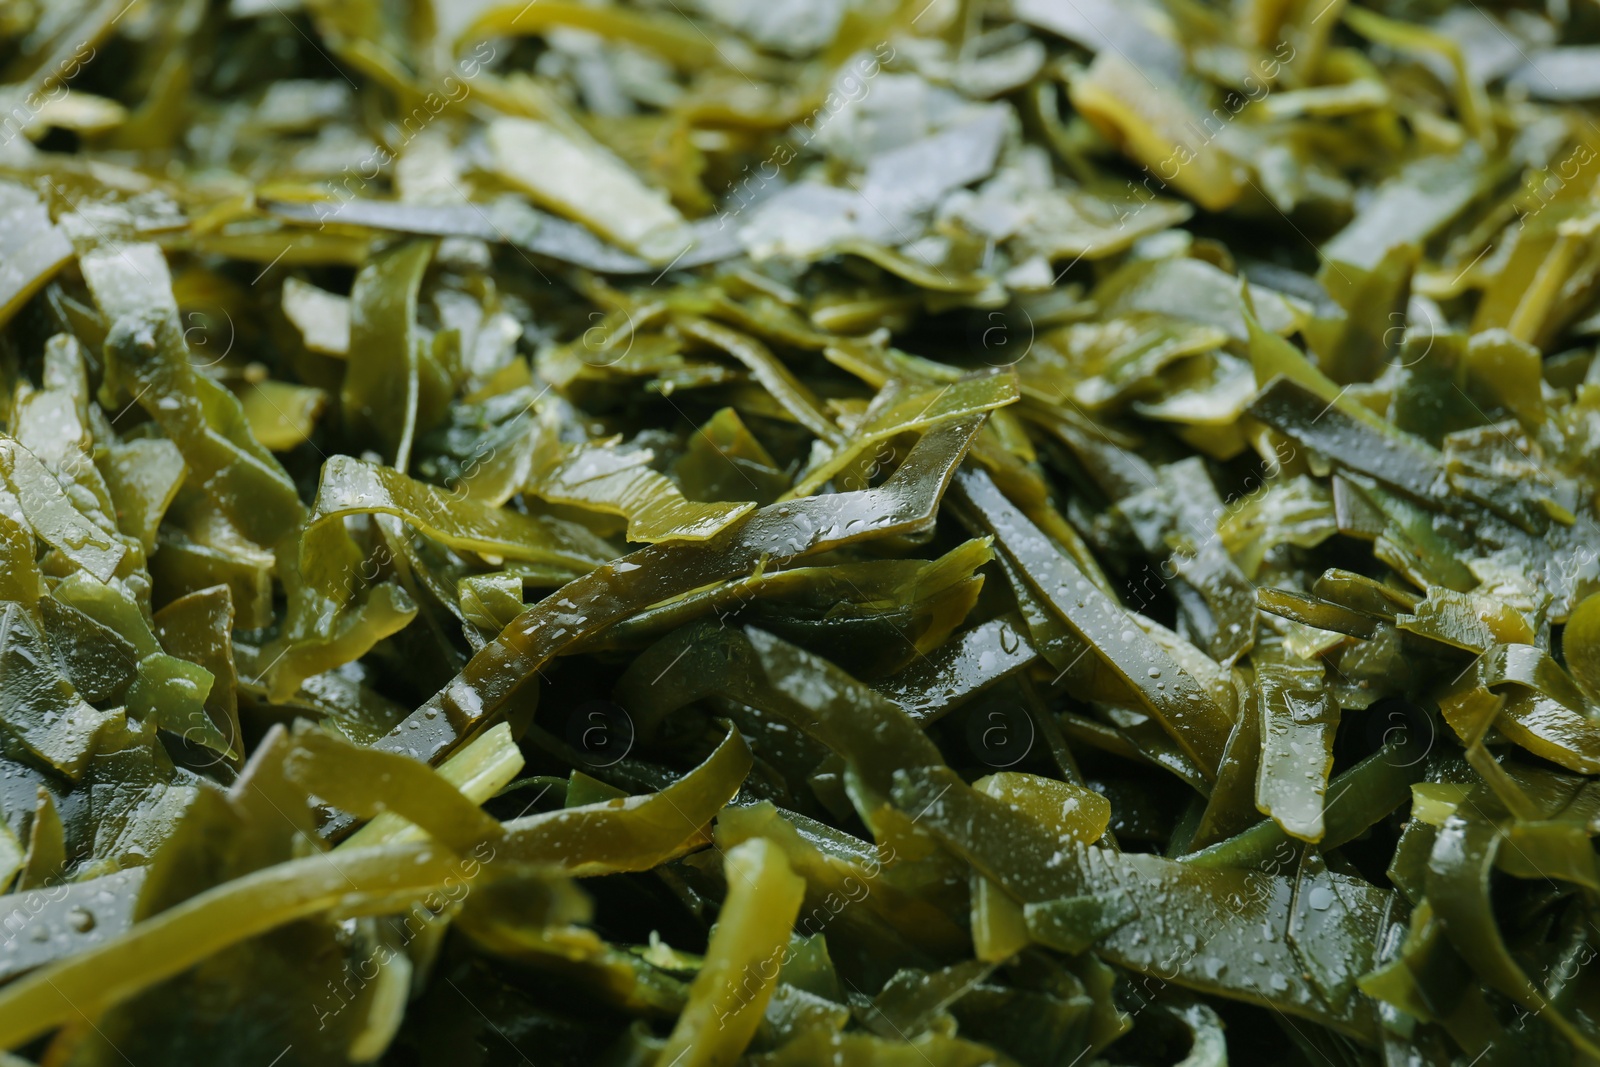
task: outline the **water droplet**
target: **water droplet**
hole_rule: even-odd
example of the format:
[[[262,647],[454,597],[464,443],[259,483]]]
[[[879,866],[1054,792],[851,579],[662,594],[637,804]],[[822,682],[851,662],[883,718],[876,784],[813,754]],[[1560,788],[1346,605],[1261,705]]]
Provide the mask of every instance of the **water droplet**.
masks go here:
[[[95,916],[85,908],[75,907],[68,912],[67,919],[72,928],[80,933],[85,933],[93,929],[96,924]]]

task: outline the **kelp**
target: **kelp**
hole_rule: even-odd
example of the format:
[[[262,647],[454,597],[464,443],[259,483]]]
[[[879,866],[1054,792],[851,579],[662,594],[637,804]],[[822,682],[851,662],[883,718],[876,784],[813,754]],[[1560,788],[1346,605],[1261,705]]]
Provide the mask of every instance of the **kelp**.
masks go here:
[[[1290,835],[1314,842],[1320,840],[1324,832],[1322,811],[1338,715],[1322,691],[1322,667],[1306,664],[1261,662],[1257,668],[1261,746],[1256,793],[1258,807]]]
[[[0,1016],[8,1020],[3,1039],[12,1046],[74,1018],[80,1004],[97,1012],[151,984],[178,973],[221,947],[284,923],[339,905],[351,906],[366,898],[374,903],[401,893],[440,886],[453,870],[449,852],[426,845],[414,845],[363,853],[352,853],[335,863],[321,856],[294,861],[234,880],[135,926],[126,936],[9,986],[0,1002]]]
[[[786,952],[790,929],[801,903],[805,884],[790,869],[781,849],[764,838],[753,838],[727,851],[725,865],[729,892],[711,936],[707,954],[690,989],[684,1008],[660,1055],[670,1062],[711,1065],[738,1058],[759,1025],[774,987],[777,971],[769,963]]]
[[[1282,1010],[1303,1014],[1342,1030],[1371,1033],[1370,1010],[1353,997],[1355,979],[1370,963],[1385,909],[1384,892],[1355,879],[1303,869],[1290,876],[1227,870],[1215,881],[1189,878],[1183,865],[1148,854],[1120,854],[1093,847],[1062,844],[1009,807],[982,795],[942,769],[897,775],[895,801],[906,810],[924,812],[930,828],[1021,903],[1037,905],[1069,898],[1085,903],[1054,905],[1031,924],[1066,925],[1083,946],[1099,944],[1101,953],[1114,962],[1193,988],[1230,991],[1243,999],[1269,998]],[[1169,946],[1153,935],[1178,916],[1194,916],[1189,942]],[[1324,921],[1320,915],[1336,902],[1338,910]]]
[[[413,328],[420,283],[433,251],[431,242],[417,241],[394,246],[364,265],[351,291],[349,315],[350,353],[340,395],[342,412],[352,434],[382,445],[385,455],[392,456],[394,469],[406,471],[419,422],[438,415],[440,386],[436,364],[422,350]]]
[[[927,1064],[1586,1063],[1600,1056],[1593,905],[1600,810],[1600,245],[1595,242],[1595,19],[1583,6],[1133,2],[644,4],[62,3],[11,4],[0,17],[0,1058],[6,1065],[156,1063]]]
[[[986,475],[974,472],[960,477],[962,494],[1002,549],[1058,616],[1152,715],[1189,758],[1195,760],[1207,778],[1214,775],[1235,713],[1230,700],[1223,704],[1201,688],[1201,683],[1138,625],[1123,607],[1089,582],[997,489]]]
[[[862,539],[912,532],[931,524],[936,504],[979,424],[975,421],[949,424],[926,433],[889,480],[879,487],[762,508],[721,543],[649,546],[587,573],[516,618],[493,643],[480,650],[459,674],[379,744],[432,760],[453,748],[517,691],[541,664],[583,639],[653,603],[747,571],[765,558],[791,559]]]
[[[346,456],[326,463],[303,537],[311,538],[320,527],[341,524],[348,515],[381,513],[395,516],[444,545],[491,556],[570,567],[581,572],[605,559],[612,551],[606,543],[581,526],[552,517],[530,516],[468,500],[457,500],[446,490],[411,479],[391,466],[362,463]]]
[[[534,492],[546,501],[621,515],[628,520],[627,540],[647,544],[682,540],[707,540],[751,511],[755,503],[689,502],[668,478],[648,466],[653,456],[649,451],[626,453],[612,447],[583,448],[554,462],[537,467],[532,475]]]
[[[746,578],[695,591],[649,608],[597,636],[589,647],[630,646],[712,613],[724,625],[736,618],[745,618],[826,649],[833,658],[871,675],[913,670],[932,661],[927,656],[951,649],[945,639],[963,622],[981,593],[984,578],[975,572],[994,557],[986,540],[973,538],[933,561],[911,560],[757,571]]]
[[[25,186],[14,182],[0,183],[0,209],[5,220],[5,251],[8,267],[0,293],[0,324],[9,321],[29,298],[72,258],[72,247],[67,239],[54,224],[39,197]]]

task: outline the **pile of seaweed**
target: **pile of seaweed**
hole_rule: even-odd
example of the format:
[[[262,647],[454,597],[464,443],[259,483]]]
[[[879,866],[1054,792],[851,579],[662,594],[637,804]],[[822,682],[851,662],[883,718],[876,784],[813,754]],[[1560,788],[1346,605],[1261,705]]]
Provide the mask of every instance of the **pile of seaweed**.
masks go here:
[[[4,1065],[218,1064],[857,1065],[1573,1065],[1600,1060],[1600,865],[1600,360],[1600,7],[1587,0],[1457,6],[1425,0],[513,0],[25,0],[0,7],[0,1039]]]

